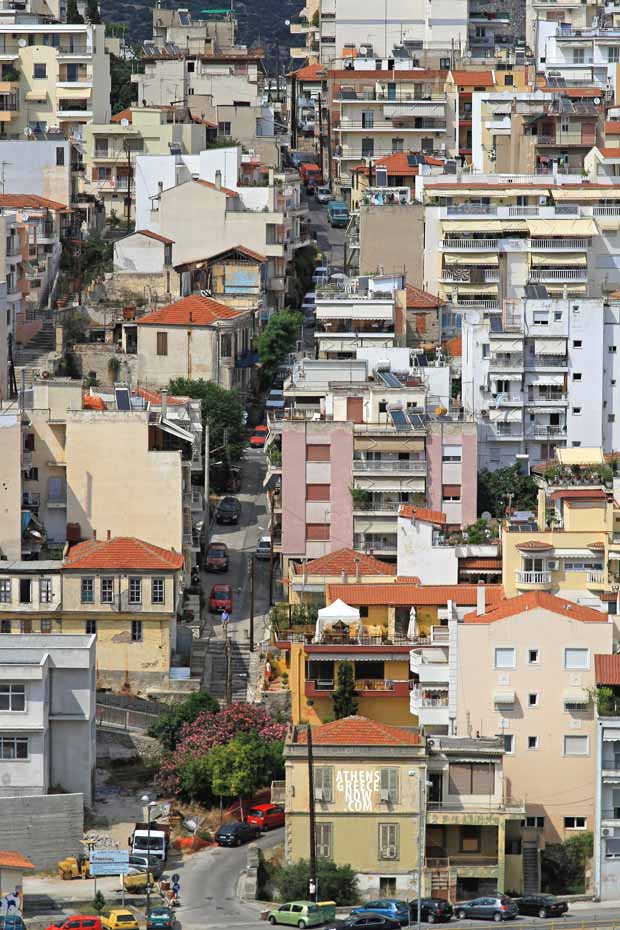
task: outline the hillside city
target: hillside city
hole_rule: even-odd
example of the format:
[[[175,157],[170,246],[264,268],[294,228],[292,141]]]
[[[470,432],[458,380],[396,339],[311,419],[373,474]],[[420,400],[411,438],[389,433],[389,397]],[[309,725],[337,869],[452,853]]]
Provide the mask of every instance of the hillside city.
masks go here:
[[[477,930],[487,921],[515,920],[522,930],[615,930],[620,923],[620,79],[620,4],[604,0],[309,0],[292,15],[290,2],[212,8],[87,0],[0,0],[0,930],[258,930],[267,924],[330,930],[394,930],[442,921]]]

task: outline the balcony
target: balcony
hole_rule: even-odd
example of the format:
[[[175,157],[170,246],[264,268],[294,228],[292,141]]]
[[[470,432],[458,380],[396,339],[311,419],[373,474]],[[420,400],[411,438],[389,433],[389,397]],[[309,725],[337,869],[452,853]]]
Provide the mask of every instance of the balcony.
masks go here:
[[[563,252],[568,251],[583,251],[588,249],[589,245],[589,240],[584,238],[542,238],[540,239],[532,239],[530,246],[532,250],[537,251],[541,250],[546,251],[550,250]]]
[[[528,356],[525,362],[525,370],[551,368],[567,368],[568,364],[566,356],[539,355],[535,356]]]
[[[202,493],[197,489],[192,489],[191,496],[191,510],[194,512],[202,512],[204,508],[204,501]]]
[[[355,679],[355,692],[361,696],[367,695],[393,697],[409,697],[409,680],[371,679]],[[310,679],[305,681],[305,697],[312,697],[331,696],[337,683],[332,679]]]
[[[503,392],[497,394],[494,399],[496,407],[522,406],[524,402],[524,396],[522,392],[513,393]]]
[[[566,439],[567,431],[565,426],[535,425],[534,427],[527,430],[526,438],[541,439],[541,440],[560,439]]]
[[[396,130],[406,132],[445,132],[447,127],[446,122],[442,120],[426,119],[419,117],[395,117],[391,119],[373,120],[371,125],[367,125],[366,121],[362,120],[341,119],[340,126],[335,129],[336,132],[361,131],[368,133],[380,131],[387,131],[392,132]]]
[[[411,692],[410,699],[410,710],[411,714],[418,717],[419,724],[422,726],[437,725],[448,725],[449,721],[449,702],[447,690],[442,696],[429,696],[429,689],[418,689],[414,688]]]
[[[519,370],[523,369],[524,363],[524,355],[517,353],[500,354],[491,355],[489,361],[489,369],[494,371],[513,370]]]
[[[449,680],[449,664],[447,660],[447,654],[441,647],[431,648],[432,639],[426,642],[430,644],[421,651],[413,651],[410,655],[410,669],[418,678],[419,683],[432,689],[433,685],[443,684],[447,685]],[[448,627],[432,627],[431,632],[431,638],[435,630],[448,634]],[[449,640],[446,638],[446,646]]]
[[[397,460],[357,460],[353,459],[353,473],[362,473],[366,474],[371,473],[390,474],[394,473],[409,474],[426,474],[427,466],[426,460],[411,460],[407,461]]]
[[[552,583],[552,576],[551,572],[545,571],[515,571],[515,582],[518,587],[522,587],[528,589],[532,588],[547,589],[551,587]]]
[[[601,814],[601,820],[606,821],[620,822],[620,807],[613,807],[615,808],[602,809]]]
[[[61,494],[52,496],[48,496],[47,505],[48,509],[66,509],[67,503],[66,492]]]
[[[540,269],[530,269],[529,276],[531,283],[558,282],[581,282],[586,283],[588,279],[587,270],[574,268],[538,268]]]
[[[441,241],[441,248],[451,251],[455,250],[484,251],[488,250],[497,252],[499,239],[495,238],[485,238],[473,239],[469,238],[455,239],[446,238]]]
[[[600,589],[607,586],[607,575],[606,571],[587,571],[586,585],[595,589]]]
[[[387,89],[379,88],[368,88],[358,91],[351,89],[335,91],[334,102],[347,103],[359,102],[364,103],[375,101],[383,102],[387,104],[402,103],[411,104],[434,103],[446,103],[447,99],[446,94],[439,92],[424,92],[409,83],[408,87],[399,87]],[[397,82],[399,72],[395,71],[393,76]],[[355,71],[351,77],[355,78]]]
[[[568,399],[568,395],[564,393],[543,394],[537,393],[539,394],[528,394],[527,401],[528,406],[532,405],[551,406],[566,406]]]

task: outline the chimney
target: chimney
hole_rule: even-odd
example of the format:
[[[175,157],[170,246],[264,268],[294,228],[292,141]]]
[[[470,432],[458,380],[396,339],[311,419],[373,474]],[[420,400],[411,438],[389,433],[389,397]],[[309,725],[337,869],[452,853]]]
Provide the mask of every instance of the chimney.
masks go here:
[[[161,418],[166,420],[167,415],[168,389],[162,389],[161,394]]]
[[[93,539],[96,540],[97,538],[97,533],[96,529],[93,529]]]
[[[111,539],[111,531],[109,528],[107,531],[107,540],[110,541]]]
[[[360,581],[360,571],[359,558],[355,558],[355,574],[356,582],[359,583]]]
[[[215,187],[217,190],[221,190],[222,186],[222,174],[220,170],[215,171]]]
[[[476,598],[476,612],[479,617],[485,613],[486,605],[486,595],[485,586],[484,582],[479,582],[477,586]]]

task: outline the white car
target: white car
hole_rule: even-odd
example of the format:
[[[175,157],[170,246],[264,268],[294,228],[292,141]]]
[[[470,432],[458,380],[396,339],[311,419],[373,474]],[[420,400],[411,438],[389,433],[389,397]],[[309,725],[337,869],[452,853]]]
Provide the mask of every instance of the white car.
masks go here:
[[[256,559],[270,559],[272,554],[272,549],[271,538],[268,534],[260,537],[256,546],[255,555]]]
[[[312,284],[320,284],[327,283],[329,276],[329,269],[325,265],[316,267],[312,276]]]
[[[316,296],[314,292],[307,292],[304,296],[301,307],[304,312],[313,312],[316,308]]]
[[[332,198],[331,192],[329,187],[325,186],[317,187],[315,196],[318,202],[322,204],[327,204]]]

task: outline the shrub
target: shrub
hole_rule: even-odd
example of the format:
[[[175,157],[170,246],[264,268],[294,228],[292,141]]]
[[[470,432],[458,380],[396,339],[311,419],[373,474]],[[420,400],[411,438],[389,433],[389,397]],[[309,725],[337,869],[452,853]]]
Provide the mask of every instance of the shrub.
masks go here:
[[[359,899],[359,889],[356,875],[350,865],[337,865],[332,859],[320,858],[317,861],[317,880],[319,899],[326,901],[335,901],[338,906],[355,905]],[[309,891],[310,865],[308,860],[303,859],[276,869],[270,877],[274,884],[281,900],[307,900]]]

